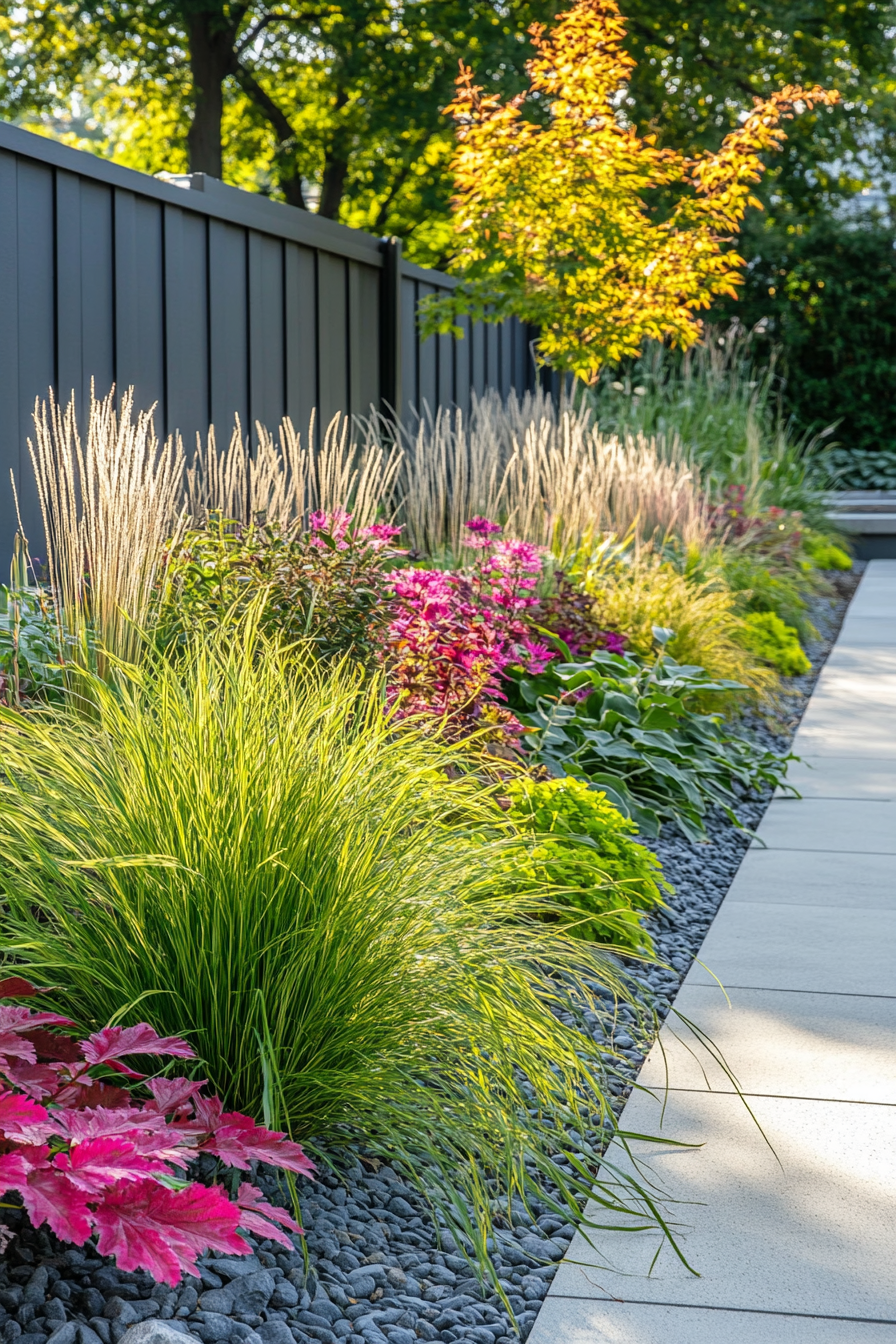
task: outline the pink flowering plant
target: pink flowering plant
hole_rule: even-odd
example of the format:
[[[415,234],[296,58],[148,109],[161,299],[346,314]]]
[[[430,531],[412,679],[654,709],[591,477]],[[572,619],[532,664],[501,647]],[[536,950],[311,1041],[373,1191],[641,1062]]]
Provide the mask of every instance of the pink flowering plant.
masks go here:
[[[79,1041],[73,1037],[73,1022],[59,1014],[7,1003],[0,1006],[0,1190],[17,1195],[21,1206],[35,1227],[45,1224],[63,1241],[82,1244],[94,1236],[99,1254],[115,1257],[122,1270],[148,1270],[158,1281],[176,1285],[184,1273],[197,1275],[196,1258],[207,1250],[240,1255],[250,1251],[239,1230],[250,1232],[293,1248],[287,1233],[302,1231],[287,1211],[265,1201],[254,1184],[242,1182],[232,1200],[220,1185],[205,1185],[186,1179],[190,1163],[202,1153],[212,1154],[228,1167],[247,1172],[259,1160],[311,1178],[315,1167],[299,1145],[237,1112],[225,1112],[219,1099],[203,1095],[204,1082],[180,1077],[145,1077],[124,1061],[141,1055],[191,1060],[194,1050],[180,1037],[160,1037],[146,1022],[131,1027],[109,1026]],[[0,999],[31,998],[40,992],[22,978],[0,980]],[[127,1080],[131,1087],[120,1087],[97,1076],[98,1070]],[[141,1084],[149,1095],[141,1102],[130,1088]]]
[[[479,553],[471,567],[455,571],[411,568],[391,573],[392,617],[386,633],[385,652],[389,694],[399,716],[430,715],[448,735],[456,740],[477,732],[503,743],[515,741],[523,727],[504,705],[503,676],[507,668],[518,665],[534,673],[543,669],[552,654],[548,646],[535,639],[528,617],[539,604],[535,591],[542,569],[542,549],[526,542],[500,539],[501,526],[478,516],[467,523],[466,545]]]

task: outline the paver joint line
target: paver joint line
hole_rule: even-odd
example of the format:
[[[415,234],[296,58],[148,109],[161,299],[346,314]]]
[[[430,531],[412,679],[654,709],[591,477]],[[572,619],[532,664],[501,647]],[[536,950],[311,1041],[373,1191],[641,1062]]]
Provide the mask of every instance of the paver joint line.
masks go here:
[[[708,1092],[714,1095],[739,1096],[746,1098],[762,1098],[838,1104],[845,1105],[879,1106],[896,1108],[896,1102],[885,1102],[861,1098],[843,1098],[816,1096],[792,1093],[762,1092],[745,1088],[739,1090],[711,1087],[702,1089],[682,1087],[670,1085],[668,1091],[673,1092],[702,1094]]]
[[[884,995],[855,993],[847,991],[836,991],[769,986],[731,984],[727,981],[724,985],[725,991],[736,990],[743,990],[771,994],[802,994],[821,995],[825,997],[874,999],[890,1000],[896,999],[896,995]],[[717,982],[709,982],[696,981],[688,981],[689,987],[696,988],[718,990],[719,986]]]
[[[580,1301],[592,1305],[596,1302],[611,1302],[621,1305],[643,1306],[701,1311],[711,1311],[772,1317],[782,1317],[813,1320],[826,1320],[865,1324],[884,1325],[896,1325],[896,1318],[884,1318],[785,1311],[776,1311],[759,1308],[747,1308],[719,1305],[709,1305],[678,1302],[668,1302],[630,1298],[619,1298],[608,1295],[604,1298],[583,1296],[569,1293],[558,1292],[550,1295],[551,1300]]]

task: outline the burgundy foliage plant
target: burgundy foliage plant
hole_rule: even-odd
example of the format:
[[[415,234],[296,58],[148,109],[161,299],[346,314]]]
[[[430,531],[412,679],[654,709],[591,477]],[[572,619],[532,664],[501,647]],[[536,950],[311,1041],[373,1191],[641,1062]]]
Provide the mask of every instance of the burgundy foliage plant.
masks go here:
[[[219,1099],[203,1095],[204,1082],[180,1077],[145,1077],[124,1061],[140,1055],[185,1059],[195,1057],[190,1045],[178,1037],[159,1037],[149,1025],[109,1026],[77,1042],[72,1021],[57,1014],[2,1002],[0,1010],[0,1175],[0,1189],[18,1196],[25,1211],[35,1228],[45,1223],[63,1241],[82,1244],[94,1236],[99,1254],[115,1257],[122,1270],[147,1269],[158,1281],[176,1285],[185,1273],[197,1275],[196,1257],[208,1250],[237,1255],[249,1252],[240,1229],[293,1248],[287,1232],[302,1232],[290,1214],[264,1200],[255,1185],[243,1181],[234,1200],[218,1185],[207,1186],[187,1179],[189,1164],[202,1153],[212,1154],[228,1167],[248,1172],[258,1160],[311,1178],[315,1168],[298,1144],[236,1112],[225,1112]],[[0,980],[0,999],[31,998],[40,992],[23,978]],[[143,1087],[149,1095],[140,1101],[132,1090],[95,1076],[101,1070]]]

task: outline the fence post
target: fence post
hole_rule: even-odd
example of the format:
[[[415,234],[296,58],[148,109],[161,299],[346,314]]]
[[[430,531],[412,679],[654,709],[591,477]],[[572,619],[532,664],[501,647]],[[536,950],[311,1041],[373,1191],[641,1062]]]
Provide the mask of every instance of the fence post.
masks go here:
[[[387,416],[395,416],[400,420],[402,412],[402,389],[401,382],[402,360],[402,315],[401,311],[402,247],[401,240],[394,236],[382,240],[383,259],[381,319],[381,412]]]

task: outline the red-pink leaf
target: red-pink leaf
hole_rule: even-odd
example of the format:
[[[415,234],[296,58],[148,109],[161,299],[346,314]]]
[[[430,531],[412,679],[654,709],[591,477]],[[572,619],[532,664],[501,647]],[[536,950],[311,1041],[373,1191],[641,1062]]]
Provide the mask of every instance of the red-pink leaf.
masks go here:
[[[51,1032],[42,1028],[30,1026],[20,1034],[34,1045],[39,1061],[60,1062],[71,1064],[83,1062],[79,1044],[69,1036]]]
[[[272,1226],[273,1221],[298,1234],[303,1234],[303,1230],[286,1210],[272,1205],[265,1201],[258,1188],[245,1182],[240,1185],[236,1205],[241,1210],[240,1219],[240,1226],[248,1231],[255,1232],[263,1238],[274,1240],[291,1250],[295,1248],[289,1237],[278,1227]]]
[[[86,1074],[80,1079],[73,1080],[59,1091],[55,1099],[58,1104],[68,1107],[84,1108],[93,1105],[101,1105],[111,1108],[129,1107],[132,1099],[129,1091],[101,1082],[91,1080]]]
[[[0,1155],[0,1192],[4,1193],[11,1189],[22,1191],[26,1183],[30,1168],[22,1152],[13,1152]]]
[[[211,1152],[230,1165],[248,1171],[251,1160],[259,1160],[309,1177],[313,1176],[315,1165],[306,1155],[300,1145],[288,1140],[283,1133],[269,1130],[257,1125],[248,1117],[239,1113],[225,1113],[208,1139],[200,1145],[203,1150]]]
[[[36,1166],[31,1171],[21,1192],[25,1208],[34,1227],[38,1227],[45,1221],[61,1240],[83,1245],[91,1233],[90,1212],[87,1205],[87,1196],[70,1182],[65,1174],[48,1166]],[[43,1150],[45,1160],[48,1149]],[[25,1160],[32,1160],[29,1153]]]
[[[0,980],[0,998],[19,997],[31,997],[39,993],[47,993],[47,989],[39,989],[23,978],[14,976]]]
[[[64,1066],[60,1064],[55,1065],[42,1063],[30,1064],[24,1061],[14,1061],[6,1065],[3,1072],[8,1081],[31,1097],[39,1100],[54,1093],[59,1086],[59,1073]]]
[[[166,1128],[164,1117],[157,1113],[130,1106],[113,1109],[101,1106],[94,1108],[67,1108],[53,1113],[61,1132],[77,1143],[90,1139],[125,1134],[141,1129],[157,1132]]]
[[[92,1034],[87,1040],[81,1043],[85,1059],[92,1065],[105,1064],[115,1067],[115,1063],[123,1056],[136,1054],[167,1055],[182,1058],[194,1058],[194,1050],[180,1037],[161,1037],[145,1022],[132,1027],[111,1026]],[[122,1066],[118,1066],[120,1072],[130,1072]]]
[[[168,1168],[161,1159],[141,1156],[132,1141],[123,1135],[89,1139],[73,1145],[69,1153],[58,1153],[53,1160],[54,1168],[64,1172],[75,1186],[89,1194],[102,1194],[109,1185],[119,1182],[132,1182],[154,1173],[168,1172]]]
[[[0,1004],[0,1031],[21,1031],[40,1026],[57,1025],[70,1027],[75,1025],[71,1020],[52,1012],[38,1012],[23,1006]]]
[[[181,1191],[172,1191],[148,1178],[111,1191],[105,1197],[94,1215],[98,1236],[98,1249],[101,1255],[114,1255],[120,1268],[127,1270],[147,1269],[158,1280],[175,1286],[184,1272],[196,1275],[195,1257],[207,1249],[233,1254],[247,1254],[248,1248],[237,1232],[239,1212],[218,1187],[208,1188],[194,1184]]]
[[[223,1113],[223,1105],[218,1097],[205,1097],[197,1095],[194,1101],[195,1114],[197,1122],[204,1126],[204,1132],[213,1132],[221,1121]]]
[[[155,1104],[160,1112],[167,1114],[179,1110],[188,1105],[205,1084],[207,1080],[192,1081],[182,1077],[172,1078],[159,1077],[147,1081],[147,1086],[153,1095]]]
[[[42,1142],[52,1131],[52,1127],[48,1127],[49,1116],[45,1107],[16,1093],[3,1091],[0,1095],[0,1132],[11,1140],[25,1142]]]
[[[143,1157],[185,1168],[194,1157],[195,1141],[191,1135],[185,1135],[168,1125],[165,1116],[154,1110],[127,1107],[114,1110],[99,1107],[85,1110],[68,1109],[54,1112],[54,1119],[60,1131],[78,1145],[88,1140],[110,1137],[124,1137],[132,1144],[135,1152]]]

